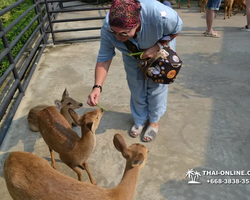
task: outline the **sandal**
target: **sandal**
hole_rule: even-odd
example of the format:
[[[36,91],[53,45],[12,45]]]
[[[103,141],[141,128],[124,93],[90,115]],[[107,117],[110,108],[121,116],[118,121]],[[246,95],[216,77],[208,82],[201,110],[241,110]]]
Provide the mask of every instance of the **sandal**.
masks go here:
[[[203,32],[204,35],[208,33],[207,29],[205,32]],[[215,33],[219,33],[217,31],[213,31]]]
[[[220,37],[220,35],[218,33],[214,32],[208,32],[204,35],[207,37],[221,38]]]
[[[148,126],[148,127],[144,134],[142,138],[142,141],[146,142],[150,142],[154,140],[155,139],[158,132],[158,128],[152,127],[153,126]],[[145,138],[149,138],[149,140],[147,139]]]
[[[133,125],[130,132],[129,133],[131,137],[135,138],[140,135],[144,127],[144,125],[142,126]]]
[[[239,29],[242,31],[250,31],[250,29],[247,24],[246,26]]]

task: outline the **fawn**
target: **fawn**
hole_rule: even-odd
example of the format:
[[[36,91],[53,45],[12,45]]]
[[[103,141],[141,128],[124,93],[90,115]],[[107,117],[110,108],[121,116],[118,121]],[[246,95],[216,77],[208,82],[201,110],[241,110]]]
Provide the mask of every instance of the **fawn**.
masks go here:
[[[38,112],[37,115],[38,120],[39,130],[44,140],[48,146],[50,151],[51,156],[51,160],[53,168],[56,169],[55,161],[54,157],[53,150],[59,154],[61,160],[73,170],[77,173],[78,179],[81,182],[81,171],[78,166],[87,171],[91,183],[96,184],[90,172],[87,161],[94,149],[96,144],[96,140],[95,131],[98,127],[98,126],[103,114],[103,110],[99,109],[92,111],[87,112],[80,117],[78,115],[73,109],[69,108],[68,111],[71,116],[76,124],[81,127],[82,134],[80,138],[77,133],[73,130],[67,121],[58,111],[55,106],[50,106]]]
[[[61,101],[57,100],[55,100],[55,104],[56,106],[60,111],[60,112],[65,118],[68,122],[70,124],[73,126],[76,126],[68,112],[68,108],[76,109],[81,107],[84,105],[70,97],[68,91],[66,87],[63,93]],[[31,130],[37,132],[39,131],[37,119],[37,113],[41,110],[49,106],[50,105],[39,105],[35,107],[34,107],[29,111],[28,116],[28,123]]]
[[[107,189],[85,182],[80,182],[53,169],[46,160],[30,153],[24,152],[12,152],[6,160],[4,164],[4,176],[9,193],[14,200],[21,200],[25,199],[34,200],[63,200],[61,199],[71,200],[133,200],[140,171],[144,166],[147,159],[148,149],[144,146],[140,144],[132,144],[131,146],[127,147],[125,142],[122,136],[115,133],[113,141],[114,145],[118,151],[120,151],[122,155],[126,160],[126,167],[121,181],[115,188]]]

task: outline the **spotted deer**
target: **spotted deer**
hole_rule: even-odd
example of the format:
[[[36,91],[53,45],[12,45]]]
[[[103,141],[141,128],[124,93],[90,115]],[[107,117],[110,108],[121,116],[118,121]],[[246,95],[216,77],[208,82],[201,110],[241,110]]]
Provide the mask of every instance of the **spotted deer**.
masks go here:
[[[140,171],[145,165],[147,159],[148,149],[144,146],[140,144],[133,144],[127,147],[123,137],[119,134],[115,134],[113,141],[115,147],[122,155],[126,160],[126,164],[122,179],[116,187],[109,189],[104,188],[85,182],[78,181],[55,170],[49,165],[48,161],[31,153],[23,152],[12,152],[6,160],[4,164],[4,176],[9,193],[14,200],[21,200],[25,199],[34,200],[63,200],[61,199],[73,200],[133,200],[135,193]]]
[[[103,110],[99,109],[92,111],[87,112],[80,117],[73,109],[69,108],[68,111],[70,115],[76,124],[81,127],[81,137],[73,130],[70,125],[67,121],[58,111],[53,105],[42,110],[37,113],[38,120],[39,130],[46,144],[48,145],[51,156],[51,160],[53,168],[56,169],[56,166],[54,157],[53,150],[59,154],[60,159],[74,171],[76,172],[79,181],[81,181],[81,171],[78,167],[85,169],[88,174],[91,183],[96,184],[93,178],[89,169],[87,161],[95,148],[96,142],[95,130],[97,129],[100,121],[103,115]]]
[[[59,109],[61,114],[63,115],[70,125],[75,126],[76,126],[73,120],[68,111],[69,108],[76,109],[77,109],[83,106],[83,104],[70,97],[68,91],[66,87],[63,93],[61,101],[57,100],[55,100],[55,106]],[[27,117],[28,121],[28,124],[31,130],[37,132],[39,131],[37,119],[37,113],[43,109],[49,106],[50,105],[38,105],[34,107],[30,109],[30,110]]]

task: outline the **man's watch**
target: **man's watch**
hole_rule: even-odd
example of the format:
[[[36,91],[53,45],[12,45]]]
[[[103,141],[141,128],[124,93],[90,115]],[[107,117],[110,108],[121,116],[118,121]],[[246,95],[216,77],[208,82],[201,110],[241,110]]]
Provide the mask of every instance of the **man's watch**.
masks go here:
[[[92,89],[96,88],[100,88],[100,92],[102,92],[102,86],[100,85],[94,85]]]

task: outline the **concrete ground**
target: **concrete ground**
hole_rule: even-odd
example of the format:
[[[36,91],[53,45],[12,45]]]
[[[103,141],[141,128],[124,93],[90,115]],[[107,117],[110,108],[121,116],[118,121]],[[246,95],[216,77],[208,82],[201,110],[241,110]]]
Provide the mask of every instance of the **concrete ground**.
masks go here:
[[[214,27],[221,34],[221,38],[211,38],[205,37],[201,34],[205,31],[205,13],[200,13],[196,3],[190,8],[183,7],[177,10],[184,23],[183,30],[177,39],[177,50],[184,63],[176,82],[169,86],[168,107],[167,111],[159,123],[160,128],[159,133],[155,141],[145,144],[150,151],[148,160],[140,175],[134,200],[250,200],[250,184],[216,184],[206,183],[210,179],[232,179],[250,180],[250,176],[205,176],[202,171],[241,170],[250,170],[250,132],[249,123],[250,109],[249,105],[250,99],[250,67],[249,63],[250,45],[250,33],[240,31],[239,27],[246,25],[246,19],[241,12],[229,19],[223,20],[222,10],[217,15]],[[0,156],[0,200],[7,200],[11,199],[6,187],[2,171],[3,164],[10,151],[24,151],[31,152],[50,161],[49,150],[39,133],[30,131],[27,124],[27,114],[30,108],[41,103],[53,104],[55,99],[60,99],[65,87],[67,87],[71,96],[78,100],[83,102],[84,106],[76,112],[80,114],[92,109],[85,103],[93,85],[94,69],[99,46],[99,41],[52,46],[48,46],[42,56],[24,97],[14,118],[1,149]],[[133,123],[129,106],[130,96],[122,63],[121,55],[118,51],[107,77],[99,103],[109,111],[105,113],[96,132],[97,140],[97,146],[89,161],[90,170],[98,185],[107,188],[115,187],[121,179],[125,164],[125,160],[118,151],[114,148],[112,140],[115,133],[120,133],[125,139],[128,144],[141,142],[139,138],[134,139],[128,136],[128,131]],[[188,169],[193,169],[202,175],[197,180],[202,183],[198,185],[187,184],[190,179],[185,176]],[[76,174],[58,159],[58,155],[56,154],[58,170],[67,175],[76,178]],[[83,172],[83,180],[89,182],[86,172]],[[75,129],[80,135],[80,128]]]

